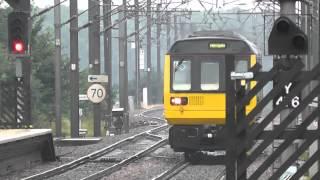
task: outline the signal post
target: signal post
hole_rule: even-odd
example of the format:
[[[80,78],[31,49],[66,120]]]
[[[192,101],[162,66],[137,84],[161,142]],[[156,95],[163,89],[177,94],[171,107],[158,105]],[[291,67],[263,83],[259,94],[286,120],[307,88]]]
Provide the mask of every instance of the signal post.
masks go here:
[[[281,16],[287,17],[289,19],[294,22],[295,22],[296,17],[295,16],[295,4],[297,0],[279,0],[280,6],[280,12]],[[295,150],[295,144],[292,144],[282,155],[280,159],[281,162],[279,162],[280,164],[285,161],[292,155]],[[291,110],[289,108],[285,108],[280,114],[280,123],[290,114]],[[297,54],[294,52],[290,52],[291,50],[289,49],[285,51],[287,52],[281,52],[283,53],[281,54],[286,53],[289,59],[284,61],[288,61],[292,60],[290,56],[290,55]],[[289,128],[295,128],[295,124],[293,122],[292,124],[287,127]],[[288,33],[286,29],[282,29],[286,32],[279,32],[280,34],[283,33]],[[303,46],[307,47],[309,45],[307,44],[303,44]],[[280,21],[278,24],[278,27],[280,27],[281,23]],[[306,50],[302,53],[307,53],[307,49],[303,49]],[[302,99],[301,98],[301,96],[297,98],[299,98],[298,100]],[[307,39],[307,37],[303,37],[303,39]]]
[[[29,46],[29,42],[31,31],[31,27],[32,25],[30,15],[31,8],[30,4],[30,0],[6,0],[7,3],[13,8],[13,12],[10,13],[8,17],[8,50],[11,57],[15,59],[16,65],[17,91],[17,120],[27,122],[27,124],[31,125],[31,90],[30,86],[31,68],[30,54],[31,50]]]
[[[296,24],[292,17],[294,13],[295,4],[295,0],[279,0],[282,9],[281,15],[274,23],[268,42],[269,54],[274,55],[275,59],[275,65],[269,72],[262,72],[262,77],[254,88],[245,93],[243,97],[236,98],[235,86],[232,80],[232,73],[230,78],[230,71],[234,69],[232,65],[231,61],[225,60],[230,64],[226,64],[226,87],[227,95],[226,104],[227,116],[226,129],[228,133],[228,137],[225,161],[226,167],[226,179],[231,180],[243,180],[247,179],[254,180],[262,176],[275,161],[280,158],[283,163],[278,163],[281,165],[274,170],[270,179],[279,179],[285,171],[297,161],[301,155],[317,137],[317,132],[312,132],[306,129],[319,113],[315,111],[300,125],[296,126],[295,121],[296,118],[319,92],[320,86],[316,88],[306,97],[301,100],[299,94],[304,87],[317,75],[319,68],[314,68],[311,72],[302,71],[303,65],[300,56],[308,54],[308,37]],[[244,108],[254,96],[258,94],[269,81],[273,81],[275,85],[271,91],[264,97],[248,115],[243,112]],[[275,141],[283,141],[266,159],[262,164],[257,166],[254,172],[248,178],[247,169],[260,155],[263,151],[271,145]],[[274,107],[270,113],[255,125],[248,126],[267,104],[272,98],[274,103]],[[293,179],[297,179],[304,174],[314,160],[319,151],[313,157],[308,159],[302,167],[297,170]],[[270,131],[265,129],[267,125],[271,123],[280,112],[280,124]],[[248,145],[252,145],[256,139],[264,140],[248,154],[246,154]],[[261,65],[257,64],[258,66],[252,67],[249,71],[256,72],[257,76],[252,79],[259,78],[259,69],[261,69]],[[299,139],[304,140],[297,150],[292,149],[292,144]],[[303,133],[312,135],[309,137],[302,137]],[[281,137],[282,133],[287,135]],[[239,80],[244,80],[244,77]]]

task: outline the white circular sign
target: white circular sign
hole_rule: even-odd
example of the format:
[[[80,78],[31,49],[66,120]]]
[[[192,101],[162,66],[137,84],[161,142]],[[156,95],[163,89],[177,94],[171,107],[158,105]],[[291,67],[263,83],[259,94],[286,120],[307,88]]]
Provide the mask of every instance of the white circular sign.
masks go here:
[[[100,84],[93,84],[88,88],[87,92],[87,96],[90,101],[94,103],[99,103],[103,101],[106,96],[106,91],[104,87]]]

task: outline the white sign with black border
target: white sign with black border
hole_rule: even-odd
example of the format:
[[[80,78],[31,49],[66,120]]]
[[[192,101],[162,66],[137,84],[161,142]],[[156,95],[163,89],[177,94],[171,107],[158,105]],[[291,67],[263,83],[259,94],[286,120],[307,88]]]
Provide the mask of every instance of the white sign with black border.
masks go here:
[[[105,99],[106,95],[106,91],[104,87],[100,84],[93,84],[88,88],[87,92],[87,96],[90,101],[94,103],[99,103],[101,102]]]
[[[88,75],[88,82],[95,83],[107,83],[108,81],[108,76],[106,75]]]
[[[89,100],[87,95],[85,94],[79,94],[79,99],[80,101],[84,101]]]

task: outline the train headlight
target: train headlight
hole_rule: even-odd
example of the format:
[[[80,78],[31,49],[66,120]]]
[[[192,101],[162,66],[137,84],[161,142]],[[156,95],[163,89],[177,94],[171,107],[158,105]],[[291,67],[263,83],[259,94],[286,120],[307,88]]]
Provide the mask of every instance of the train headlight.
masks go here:
[[[186,97],[171,97],[170,101],[171,103],[171,105],[187,105],[188,103],[188,98]]]

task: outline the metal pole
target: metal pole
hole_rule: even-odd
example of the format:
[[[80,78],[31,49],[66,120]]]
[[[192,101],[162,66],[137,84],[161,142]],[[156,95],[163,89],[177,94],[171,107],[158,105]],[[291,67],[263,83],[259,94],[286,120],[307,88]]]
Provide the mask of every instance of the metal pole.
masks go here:
[[[139,34],[140,36],[139,27],[139,0],[135,0],[134,3],[135,1],[135,61],[136,83],[136,107],[139,108],[140,108],[140,101],[141,103],[140,94],[140,66],[139,68],[140,62],[140,43]]]
[[[309,5],[301,2],[301,15],[302,13],[301,22],[301,26],[305,33],[310,37],[310,33],[311,33],[310,29],[311,25],[311,20],[308,15],[304,15],[306,14],[310,14],[311,13],[311,9]],[[312,50],[309,50],[308,55],[303,57],[304,62],[305,66],[304,70],[309,71],[311,70],[312,66],[311,62],[312,56]],[[306,119],[310,114],[313,111],[310,109],[311,108],[307,106],[303,112],[302,110],[302,121]],[[311,91],[311,85],[308,85],[302,92],[302,98],[305,98]],[[309,47],[312,47],[312,38],[309,38]],[[310,151],[309,155],[311,155],[312,149],[313,146],[311,145],[309,149]],[[311,169],[310,167],[310,173],[311,171],[312,167]]]
[[[77,0],[70,0],[70,18],[75,17],[70,23],[70,62],[71,60],[70,67],[70,77],[71,95],[70,93],[71,101],[71,137],[78,137],[79,135],[79,67],[78,46],[78,18],[77,16],[78,12]]]
[[[316,55],[314,56],[318,58],[315,60],[315,64],[316,64],[320,63],[320,59],[319,61],[320,55],[320,46],[319,48],[320,42],[320,11],[319,13],[320,7],[320,2],[319,0],[319,4],[315,3],[317,7],[315,11],[316,12],[318,13],[318,23],[316,27],[318,28],[316,33],[318,33],[317,36],[312,36],[314,37],[318,37],[318,41],[316,45],[318,46],[314,46],[315,53]],[[317,130],[319,133],[320,129],[320,104],[319,106],[320,99],[320,95],[318,95],[318,109],[317,107],[318,113],[318,118],[317,125],[318,123]],[[320,171],[320,158],[319,158],[317,163],[317,170]],[[320,148],[320,137],[317,141],[317,148]],[[320,78],[318,78],[318,82],[317,83],[320,83]],[[317,2],[317,1],[318,0],[314,1]],[[315,48],[318,47],[317,49]],[[316,85],[318,84],[314,84]]]
[[[61,73],[60,69],[61,57],[61,30],[60,26],[61,22],[61,10],[60,5],[59,5],[54,8],[54,16],[55,36],[55,59],[54,63],[55,77],[55,109],[56,129],[56,135],[57,137],[61,137],[62,133],[61,132]],[[55,5],[60,4],[60,0],[56,0],[54,1]]]
[[[248,128],[248,124],[245,119],[246,119],[245,111],[245,107],[242,107],[236,106],[236,122],[245,122],[246,124],[246,128],[238,135],[238,139],[243,143],[246,143],[246,140]],[[236,80],[236,98],[237,102],[240,102],[245,95],[245,86],[242,86],[241,84],[241,80]],[[239,155],[237,158],[237,170],[240,169],[240,165],[242,161],[243,163],[247,157],[247,146]],[[246,170],[241,174],[237,171],[237,179],[240,180],[246,180],[247,178],[247,170]]]
[[[127,62],[127,25],[126,21],[122,21],[119,25],[119,86],[120,106],[122,108],[124,108],[125,117],[124,120],[124,129],[127,134],[129,131],[129,120],[127,112],[128,112],[128,83]],[[126,0],[123,0],[123,4],[121,8],[122,10],[119,14],[119,18],[120,20],[126,17]]]
[[[230,77],[231,71],[235,70],[234,69],[234,56],[230,55],[226,55],[226,72],[225,76],[226,82],[226,90],[227,94],[226,99],[226,111],[227,109],[226,118],[226,130],[228,135],[226,149],[226,179],[229,180],[236,180],[236,165],[235,134],[234,130],[235,128],[235,109],[234,105],[236,102],[235,92],[234,85],[234,81],[232,81]]]
[[[313,54],[312,63],[312,67],[316,66],[319,62],[319,50],[316,48],[319,46],[319,42],[318,39],[312,39],[312,56]],[[319,21],[313,20],[312,21],[313,25],[312,26],[312,37],[319,37],[319,25],[320,25]],[[313,4],[312,15],[312,17],[319,17],[319,6],[320,6],[317,2],[317,0],[315,0]],[[316,85],[315,83],[313,87],[316,87],[317,83]]]
[[[320,39],[310,38],[309,39],[309,43],[311,40],[311,55],[310,64],[311,68],[312,68],[319,63],[319,58],[318,60],[319,54],[318,44],[320,40]],[[313,19],[311,28],[312,26],[310,37],[319,37],[319,21],[314,20]],[[310,147],[309,150],[309,156],[310,158],[312,154],[318,150],[319,144],[320,142],[318,138]],[[311,11],[312,15],[312,18],[317,17],[319,17],[318,11],[319,7],[319,4],[315,1],[312,6],[313,7]],[[319,162],[318,160],[318,163],[314,163],[314,164],[309,170],[309,176],[312,177],[318,172]],[[318,82],[316,81],[312,82],[311,83],[311,89],[312,89],[317,86]],[[319,126],[318,125],[318,130],[320,130]],[[318,123],[319,125],[319,121],[318,119]]]
[[[318,19],[317,26],[318,30],[317,33],[318,33],[316,37],[318,37],[318,42],[317,46],[314,46],[319,48],[317,50],[315,47],[315,52],[318,51],[318,52],[314,54],[317,54],[317,59],[317,63],[320,63],[320,59],[319,61],[320,55],[320,11],[319,13],[320,9],[320,0],[317,8],[315,11],[318,12],[318,17],[317,15]],[[317,129],[319,133],[320,130],[320,104],[319,106],[320,99],[320,95],[318,95],[318,109],[317,107],[318,113],[318,118],[317,125],[318,123]],[[320,170],[320,158],[319,158],[317,164],[317,168],[319,172]],[[320,137],[317,141],[317,148],[320,148]],[[319,78],[317,83],[320,83],[320,78]],[[315,2],[314,4],[316,4]]]
[[[296,18],[294,14],[295,14],[295,1],[280,0],[280,14],[289,18],[294,22],[295,22]],[[292,155],[295,150],[295,148],[294,144],[293,144],[289,146],[286,151],[283,152],[279,159],[280,162],[278,163],[282,164],[282,162],[284,162]],[[289,109],[285,109],[281,111],[280,116],[280,123],[290,114],[291,110]],[[295,126],[295,124],[293,123],[289,125],[288,128],[294,128]],[[293,122],[295,122],[294,120]]]
[[[157,7],[157,82],[161,82],[161,66],[160,62],[161,58],[161,48],[160,44],[161,28],[161,19],[160,12],[161,4],[158,4]],[[159,87],[156,89],[158,89],[157,96],[157,101],[161,102],[161,98],[158,97],[163,97],[161,95],[161,83],[158,83]]]
[[[190,10],[189,15],[189,21],[190,19],[189,26],[189,34],[188,35],[194,34],[193,33],[193,28],[192,17],[192,13]]]
[[[182,39],[185,38],[185,28],[184,30],[185,26],[185,17],[184,19],[181,15],[179,18],[180,24],[180,29],[179,27],[180,31],[180,34],[179,32],[180,38],[178,39]]]
[[[106,74],[107,76],[108,74],[108,82],[106,86],[107,92],[108,92],[106,97],[107,107],[107,122],[106,126],[109,133],[110,131],[111,124],[112,116],[111,118],[113,105],[112,102],[112,29],[110,29],[104,32],[104,70]],[[107,13],[111,12],[111,8],[112,0],[103,0],[103,14],[108,14],[104,19],[104,28],[112,26],[111,25],[111,17],[112,16]]]
[[[315,33],[313,37],[318,37],[318,38],[317,42],[316,40],[312,41],[314,42],[313,46],[314,54],[314,65],[316,65],[320,63],[320,59],[319,61],[320,55],[320,18],[320,0],[319,3],[315,3],[318,1],[316,0],[314,4],[316,7],[313,11],[316,16],[317,18],[318,16],[318,21],[314,21],[315,23],[315,28],[313,32]],[[318,123],[317,130],[320,131],[320,125],[319,127],[320,121],[320,107],[319,103],[320,99],[320,95],[318,95],[318,115],[317,119],[318,117],[317,125]],[[317,170],[320,171],[320,158],[319,158],[317,163]],[[320,137],[317,141],[317,148],[320,148]],[[314,87],[319,84],[320,78],[319,79],[314,85]]]
[[[178,39],[178,30],[177,19],[177,15],[174,15],[174,41],[177,41]]]
[[[308,16],[307,16],[303,14],[308,14],[310,13],[310,9],[308,6],[308,5],[301,3],[301,15],[302,13],[301,22],[301,28],[308,36],[310,33],[310,22]],[[303,59],[303,61],[305,65],[304,70],[310,70],[310,65],[311,51],[309,51],[308,56],[304,56]],[[308,117],[310,113],[310,109],[309,107],[305,107],[307,108],[301,113],[302,119],[303,120],[307,118],[305,117]],[[302,92],[302,98],[306,97],[311,91],[310,86],[307,86]],[[311,39],[308,46],[311,47],[310,45]]]
[[[193,25],[192,21],[190,21],[189,28],[189,35],[193,34]]]
[[[89,15],[89,19],[92,23],[92,24],[89,28],[89,62],[90,62],[89,66],[92,67],[92,73],[96,75],[97,75],[101,74],[100,69],[100,17],[100,10],[99,1],[95,1],[89,0],[88,3]],[[101,104],[99,103],[97,104],[93,104],[93,108],[94,128],[94,136],[96,137],[101,136]]]
[[[26,120],[28,125],[32,125],[32,104],[31,99],[32,95],[31,84],[31,77],[32,69],[31,71],[32,64],[31,57],[28,57],[27,60],[23,61],[23,65],[24,79],[24,89],[26,94],[25,95],[24,103],[25,107],[24,111],[24,120]],[[28,27],[28,34],[29,38],[28,38],[31,42],[32,26],[32,19],[29,18]],[[27,4],[26,8],[29,15],[30,18],[31,10],[30,1],[28,2],[27,0]],[[29,44],[29,54],[32,55],[32,50]]]
[[[295,4],[296,0],[290,1],[292,0],[279,0],[280,4],[280,13],[281,15],[289,17],[291,20],[295,21],[295,15],[294,17],[295,11]]]
[[[168,51],[171,45],[171,17],[169,12],[167,12],[167,49]]]
[[[29,56],[22,61],[23,82],[22,85],[23,86],[24,96],[23,95],[24,101],[24,106],[23,111],[24,109],[23,116],[23,121],[27,122],[25,123],[30,125],[32,124],[31,111],[32,110],[31,107],[31,66],[32,62]],[[18,58],[17,60],[19,60]]]
[[[151,104],[151,70],[151,45],[152,47],[151,40],[151,25],[152,21],[151,16],[151,0],[147,0],[147,103],[150,104]]]

